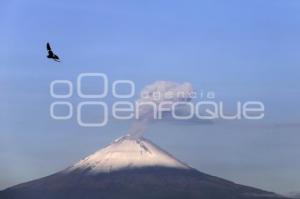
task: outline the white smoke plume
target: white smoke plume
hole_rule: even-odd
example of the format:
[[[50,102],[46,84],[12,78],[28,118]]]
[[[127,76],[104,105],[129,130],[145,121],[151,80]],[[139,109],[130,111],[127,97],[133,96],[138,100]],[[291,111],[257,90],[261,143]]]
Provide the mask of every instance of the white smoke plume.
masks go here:
[[[152,84],[146,86],[141,92],[140,97],[136,102],[136,119],[131,126],[129,130],[129,135],[135,138],[142,136],[149,122],[153,120],[155,116],[162,115],[167,112],[171,112],[173,107],[172,105],[177,102],[183,102],[190,101],[194,92],[190,83],[186,83],[180,84],[174,82],[164,81],[157,81]]]

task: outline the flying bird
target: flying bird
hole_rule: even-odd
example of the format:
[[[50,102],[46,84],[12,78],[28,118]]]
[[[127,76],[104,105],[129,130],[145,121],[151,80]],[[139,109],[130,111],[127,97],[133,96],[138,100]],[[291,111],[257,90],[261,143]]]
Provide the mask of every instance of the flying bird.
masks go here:
[[[49,43],[47,41],[47,46],[46,44],[48,53],[47,58],[52,59],[55,61],[60,62],[60,61],[59,57],[55,54],[53,52],[51,48]]]

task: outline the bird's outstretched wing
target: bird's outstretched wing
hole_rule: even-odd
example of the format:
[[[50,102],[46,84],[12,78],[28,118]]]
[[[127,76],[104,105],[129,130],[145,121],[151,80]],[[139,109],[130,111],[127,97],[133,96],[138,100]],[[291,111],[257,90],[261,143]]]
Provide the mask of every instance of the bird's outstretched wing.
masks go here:
[[[51,51],[51,48],[49,43],[47,41],[47,45],[45,46],[47,46],[47,50],[50,51]]]
[[[53,54],[53,58],[55,59],[59,59],[59,57],[55,54]]]

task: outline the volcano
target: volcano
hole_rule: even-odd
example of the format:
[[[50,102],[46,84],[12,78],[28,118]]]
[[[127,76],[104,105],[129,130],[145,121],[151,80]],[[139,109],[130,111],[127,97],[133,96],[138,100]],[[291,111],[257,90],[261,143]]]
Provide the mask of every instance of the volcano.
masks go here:
[[[145,138],[132,138],[129,136],[125,136],[116,140],[111,144],[106,147],[83,159],[77,163],[59,172],[49,176],[14,186],[0,192],[0,199],[65,199],[69,198],[76,199],[178,199],[281,199],[286,198],[274,193],[238,184],[213,176],[203,173],[178,160],[173,156],[160,148]]]

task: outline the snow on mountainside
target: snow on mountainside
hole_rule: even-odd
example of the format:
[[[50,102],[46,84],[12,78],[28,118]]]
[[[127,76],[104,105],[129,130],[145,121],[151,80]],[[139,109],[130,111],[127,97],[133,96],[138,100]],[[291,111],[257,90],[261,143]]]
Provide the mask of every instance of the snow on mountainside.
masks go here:
[[[94,173],[105,172],[109,172],[124,169],[136,168],[154,166],[170,167],[173,168],[190,169],[189,166],[181,162],[174,157],[146,139],[144,138],[132,138],[129,136],[124,136],[114,141],[112,144],[111,144],[80,161],[67,169],[66,172],[70,172],[79,169],[90,170],[88,171]]]
[[[89,156],[70,167],[60,172],[38,179],[14,186],[0,192],[0,199],[64,199],[68,198],[77,199],[142,199],[197,199],[201,198],[210,199],[289,199],[274,193],[238,184],[213,176],[203,173],[186,165],[144,138],[134,139],[129,136],[125,136],[115,141],[106,147]]]

